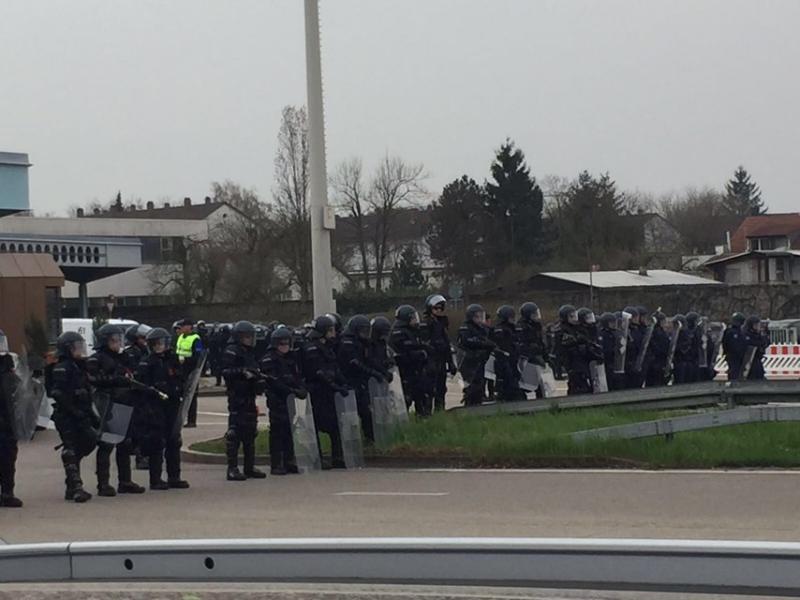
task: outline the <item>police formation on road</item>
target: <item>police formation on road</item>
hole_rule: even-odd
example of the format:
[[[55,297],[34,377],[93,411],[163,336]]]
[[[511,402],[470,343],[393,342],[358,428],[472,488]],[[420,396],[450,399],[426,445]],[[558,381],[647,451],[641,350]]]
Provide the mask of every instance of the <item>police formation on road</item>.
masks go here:
[[[321,315],[301,329],[272,323],[266,331],[245,320],[218,329],[210,336],[202,322],[181,321],[173,324],[173,332],[137,324],[125,330],[107,323],[97,330],[93,355],[87,356],[87,344],[80,334],[66,331],[57,341],[57,361],[45,370],[45,387],[54,404],[52,418],[61,440],[58,448],[65,475],[65,500],[83,503],[93,498],[81,480],[81,462],[94,452],[98,495],[141,494],[147,490],[133,480],[132,457],[148,470],[150,491],[190,488],[181,475],[182,427],[196,425],[197,384],[206,370],[226,387],[229,413],[225,441],[228,481],[263,479],[268,475],[255,466],[259,396],[265,396],[268,409],[270,469],[272,476],[298,473],[290,401],[309,399],[320,457],[319,432],[330,436],[330,459],[321,461],[322,468],[346,468],[336,398],[353,394],[365,442],[375,441],[369,386],[400,380],[405,406],[422,418],[444,409],[448,376],[462,376],[464,405],[476,405],[488,400],[507,402],[551,395],[554,377],[567,377],[569,395],[712,380],[718,353],[727,357],[729,379],[764,379],[761,359],[769,342],[758,317],[734,313],[729,326],[711,322],[694,312],[671,317],[635,305],[598,317],[588,308],[560,307],[557,321],[545,327],[537,304],[528,301],[516,309],[501,305],[490,325],[485,309],[476,303],[468,306],[453,345],[443,295],[428,296],[421,316],[411,304],[397,307],[393,324],[386,318],[355,315],[345,324],[337,314]],[[12,405],[19,382],[5,336],[0,331],[0,462],[1,506],[17,507],[23,504],[13,493],[18,439],[33,435],[16,426],[21,418]],[[117,486],[112,486],[110,465],[112,453],[117,467]]]

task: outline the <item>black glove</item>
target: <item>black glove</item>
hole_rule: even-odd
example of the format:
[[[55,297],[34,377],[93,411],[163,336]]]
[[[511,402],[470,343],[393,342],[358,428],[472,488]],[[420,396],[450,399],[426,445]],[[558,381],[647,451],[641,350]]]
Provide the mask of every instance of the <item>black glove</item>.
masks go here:
[[[455,364],[450,364],[448,367],[448,371],[451,376],[455,376],[457,373],[458,372],[456,367]]]
[[[308,393],[305,389],[301,388],[296,388],[292,390],[292,392],[297,399],[303,399],[307,398],[308,394]]]
[[[391,371],[387,371],[384,375],[385,380],[389,383],[391,383],[393,380],[393,374]]]

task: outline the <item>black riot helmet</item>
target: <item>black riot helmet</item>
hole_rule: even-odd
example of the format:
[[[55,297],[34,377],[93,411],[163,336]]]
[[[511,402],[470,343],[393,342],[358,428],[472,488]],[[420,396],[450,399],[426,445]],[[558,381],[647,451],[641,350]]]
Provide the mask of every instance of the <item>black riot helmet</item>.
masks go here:
[[[117,344],[115,351],[119,351],[122,347],[124,336],[124,332],[122,328],[116,325],[106,323],[99,328],[95,334],[95,349],[101,349],[108,348],[112,345]]]
[[[600,316],[599,323],[600,327],[606,329],[610,329],[612,330],[617,328],[617,318],[614,314],[609,312],[605,312]]]
[[[596,324],[596,318],[594,312],[590,309],[585,307],[581,307],[577,312],[578,322],[582,324]]]
[[[323,315],[316,318],[312,323],[308,336],[313,339],[325,338],[331,330],[335,332],[335,322],[329,315]]]
[[[678,314],[673,317],[673,322],[676,323],[680,323],[683,329],[684,327],[684,330],[687,326],[687,321],[686,317],[682,314]]]
[[[744,314],[740,312],[734,312],[731,318],[732,325],[739,326],[741,327],[745,323],[746,319]]]
[[[170,333],[164,329],[159,327],[151,329],[147,334],[146,339],[147,343],[151,351],[163,352],[168,348],[171,337]],[[163,347],[157,350],[158,345],[163,342]]]
[[[293,332],[287,326],[280,325],[274,329],[270,337],[270,343],[271,347],[276,348],[280,345],[287,344],[291,347],[294,336]]]
[[[415,308],[410,305],[400,305],[395,312],[395,317],[397,321],[413,327],[419,325],[419,317]]]
[[[425,303],[425,314],[431,314],[433,309],[436,307],[443,309],[446,307],[446,299],[443,295],[439,294],[434,294],[427,297]]]
[[[753,331],[757,331],[761,323],[761,318],[757,315],[750,315],[746,320],[745,326],[747,330]]]
[[[657,311],[652,314],[653,319],[654,319],[657,326],[662,327],[666,321],[667,317],[664,313],[660,311]]]
[[[562,305],[559,309],[559,321],[564,324],[568,323],[577,324],[577,312],[575,307],[571,305]]]
[[[391,323],[386,317],[380,316],[372,318],[371,325],[371,338],[374,340],[386,340],[391,330]]]
[[[694,328],[697,324],[700,318],[700,316],[697,312],[691,311],[686,314],[687,327]]]
[[[521,318],[537,322],[541,320],[541,312],[539,308],[535,303],[531,302],[525,302],[520,308],[520,314]]]
[[[640,318],[642,323],[644,323],[649,313],[649,312],[646,307],[640,305],[636,307],[637,312]]]
[[[57,350],[57,354],[59,358],[84,358],[87,354],[87,346],[84,338],[79,333],[72,331],[68,331],[63,333],[58,337],[56,346]],[[73,355],[78,353],[78,357]]]
[[[513,323],[515,316],[515,311],[513,307],[509,305],[504,305],[499,307],[496,313],[499,323]]]
[[[241,320],[235,323],[231,331],[233,339],[238,343],[248,346],[254,347],[257,333],[256,328],[250,321]]]
[[[478,304],[472,304],[467,307],[466,311],[465,316],[466,321],[473,322],[477,320],[481,323],[485,323],[486,319],[486,314],[485,310],[482,305]]]
[[[346,334],[358,337],[362,339],[368,339],[370,335],[370,321],[366,316],[358,314],[350,318],[347,325]]]
[[[335,332],[337,336],[342,333],[343,327],[343,322],[341,317],[338,313],[332,312],[325,315],[333,321],[334,325]]]
[[[152,328],[144,324],[137,325],[130,325],[125,332],[125,337],[129,344],[132,345],[136,344],[140,339],[145,339],[147,334]]]

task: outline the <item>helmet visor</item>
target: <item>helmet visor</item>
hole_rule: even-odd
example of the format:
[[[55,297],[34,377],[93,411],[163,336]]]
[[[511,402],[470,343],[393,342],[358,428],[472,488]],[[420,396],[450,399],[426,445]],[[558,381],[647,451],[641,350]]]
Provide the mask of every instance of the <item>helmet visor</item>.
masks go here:
[[[76,359],[85,358],[88,356],[88,349],[87,345],[85,341],[81,340],[70,343],[70,350],[72,357]]]
[[[480,324],[485,324],[486,322],[486,312],[484,311],[479,311],[474,314],[472,318],[473,322]]]
[[[596,318],[595,313],[591,312],[587,314],[585,319],[586,323],[591,324],[595,324],[596,322]]]
[[[578,324],[578,317],[577,312],[573,311],[568,314],[568,315],[567,319],[569,323],[574,325]]]

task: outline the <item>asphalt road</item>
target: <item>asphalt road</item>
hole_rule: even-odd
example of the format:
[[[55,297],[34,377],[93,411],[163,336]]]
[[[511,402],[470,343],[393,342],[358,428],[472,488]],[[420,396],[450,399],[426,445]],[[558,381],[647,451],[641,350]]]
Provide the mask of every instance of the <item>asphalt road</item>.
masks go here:
[[[55,446],[57,434],[49,430],[21,448],[18,470],[18,493],[26,503],[22,510],[0,509],[0,538],[9,543],[53,541],[171,538],[325,536],[464,536],[607,537],[784,540],[800,540],[800,520],[796,519],[800,482],[800,472],[711,472],[517,471],[434,471],[369,469],[358,471],[331,471],[302,476],[272,477],[260,481],[226,482],[222,466],[184,463],[184,475],[193,488],[110,498],[94,498],[84,506],[63,501],[63,473]],[[187,441],[221,435],[225,427],[224,399],[204,399],[201,404],[200,427],[186,432]],[[93,456],[81,466],[87,489],[95,488]],[[136,471],[136,477],[144,484],[147,473]]]

